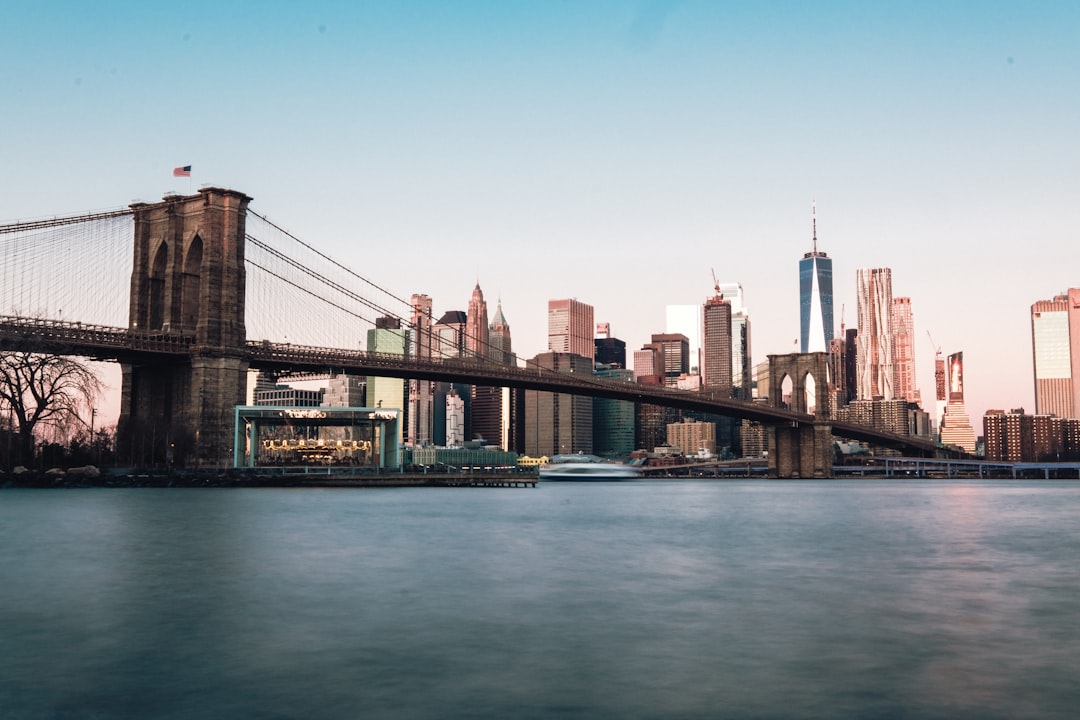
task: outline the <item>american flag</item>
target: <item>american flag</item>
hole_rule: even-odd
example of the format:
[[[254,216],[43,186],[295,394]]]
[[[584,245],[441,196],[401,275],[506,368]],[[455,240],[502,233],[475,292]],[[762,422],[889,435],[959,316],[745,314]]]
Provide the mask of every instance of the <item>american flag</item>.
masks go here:
[[[190,165],[173,168],[173,177],[191,177],[191,172],[192,166]]]

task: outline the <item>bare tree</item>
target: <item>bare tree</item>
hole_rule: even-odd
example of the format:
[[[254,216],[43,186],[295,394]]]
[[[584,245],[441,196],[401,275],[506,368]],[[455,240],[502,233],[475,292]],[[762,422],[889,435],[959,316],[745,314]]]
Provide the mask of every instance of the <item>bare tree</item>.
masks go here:
[[[80,411],[91,409],[102,393],[102,383],[86,366],[77,360],[66,356],[23,352],[2,352],[0,356],[0,407],[6,406],[9,415],[14,417],[15,428],[18,433],[21,462],[29,462],[34,456],[35,436],[47,428],[65,431],[76,421],[81,421]]]

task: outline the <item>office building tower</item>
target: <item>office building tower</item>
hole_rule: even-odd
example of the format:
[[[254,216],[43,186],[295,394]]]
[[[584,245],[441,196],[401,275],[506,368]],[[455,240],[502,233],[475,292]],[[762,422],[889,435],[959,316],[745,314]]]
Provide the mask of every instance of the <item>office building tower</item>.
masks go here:
[[[864,400],[882,399],[889,400],[894,399],[892,357],[892,297],[891,268],[875,268],[857,270],[857,296],[858,318],[857,351],[857,399]]]
[[[408,332],[400,327],[400,321],[395,317],[378,318],[375,328],[367,331],[367,352],[405,356],[408,348]],[[404,381],[400,378],[368,376],[366,383],[366,402],[369,407],[399,410],[402,414],[407,406],[406,387]],[[402,444],[403,432],[400,422],[396,424],[399,436],[394,439],[395,446]]]
[[[471,295],[466,316],[465,341],[467,356],[483,359],[489,358],[489,329],[487,309],[487,305],[478,282]]]
[[[471,386],[469,390],[469,413],[467,423],[468,434],[466,440],[483,440],[486,444],[502,446],[503,429],[502,414],[502,388],[490,386]],[[465,344],[467,357],[483,360],[490,360],[493,355],[490,340],[491,329],[488,322],[487,305],[478,282],[471,295],[466,316]]]
[[[943,445],[951,445],[960,447],[966,452],[973,454],[976,448],[976,439],[964,402],[963,369],[963,353],[959,352],[948,356],[948,402],[940,429],[940,440]]]
[[[649,346],[655,348],[659,354],[660,366],[660,373],[663,377],[664,384],[670,387],[675,387],[680,377],[689,373],[689,340],[684,334],[676,334],[665,333],[661,334],[652,334]]]
[[[432,444],[433,422],[434,414],[432,381],[413,379],[409,381],[409,395],[407,433],[406,441],[416,447],[426,446]],[[432,341],[432,300],[427,294],[412,294],[410,301],[412,309],[410,339],[410,355],[422,359],[431,358],[433,349]]]
[[[1032,339],[1036,413],[1042,415],[1053,415],[1064,418],[1080,418],[1080,288],[1071,288],[1051,299],[1038,301],[1031,306]]]
[[[847,328],[843,335],[845,350],[844,377],[846,401],[849,402],[857,398],[858,372],[858,328]]]
[[[658,348],[650,345],[645,345],[642,349],[634,352],[634,364],[633,368],[635,381],[639,381],[645,377],[662,377],[663,374],[661,356],[660,352]]]
[[[458,358],[464,356],[466,349],[466,331],[468,320],[466,311],[446,311],[432,327],[432,357],[439,359]]]
[[[555,454],[592,453],[593,399],[589,397],[533,390],[525,390],[525,454],[533,457],[548,456]],[[537,355],[530,362],[530,366],[560,373],[575,373],[591,376],[593,372],[593,358],[571,353],[548,352]]]
[[[635,448],[635,403],[631,401],[602,398],[593,398],[593,448],[594,454],[611,457],[627,457]],[[633,372],[620,366],[608,366],[597,366],[595,373],[597,377],[634,383]]]
[[[681,334],[687,336],[688,346],[688,372],[695,373],[701,372],[702,332],[702,307],[698,305],[667,305],[666,312],[665,333],[670,335]]]
[[[706,299],[701,311],[703,320],[702,333],[703,345],[701,365],[701,381],[706,390],[718,392],[729,397],[732,392],[732,311],[731,302],[724,297],[717,286],[715,295]]]
[[[592,359],[594,354],[593,330],[594,326],[594,311],[592,306],[580,302],[575,299],[548,300],[548,351],[558,353],[569,353]]]
[[[751,398],[752,388],[751,325],[748,310],[745,303],[743,287],[739,282],[721,283],[717,286],[723,297],[731,303],[732,367],[732,383],[734,397],[746,399]]]
[[[610,368],[614,367],[628,369],[626,358],[626,346],[625,341],[611,336],[610,325],[606,322],[597,324],[596,336],[594,340],[594,360],[597,365],[602,365]]]
[[[503,313],[500,300],[497,306],[496,313],[489,326],[488,333],[488,339],[490,346],[490,359],[497,364],[506,365],[514,364],[511,339],[510,327]]]
[[[916,384],[914,328],[911,301],[909,297],[897,297],[893,299],[892,314],[892,350],[894,379],[893,384],[894,397],[911,403],[920,404],[921,398]]]
[[[829,389],[833,399],[832,408],[837,409],[847,404],[851,399],[847,393],[846,372],[847,368],[846,339],[842,336],[833,338],[831,342],[828,359]]]
[[[800,349],[801,353],[816,352],[827,352],[834,334],[833,317],[833,296],[832,261],[826,253],[818,251],[816,227],[816,203],[813,212],[812,249],[799,262],[800,290]]]

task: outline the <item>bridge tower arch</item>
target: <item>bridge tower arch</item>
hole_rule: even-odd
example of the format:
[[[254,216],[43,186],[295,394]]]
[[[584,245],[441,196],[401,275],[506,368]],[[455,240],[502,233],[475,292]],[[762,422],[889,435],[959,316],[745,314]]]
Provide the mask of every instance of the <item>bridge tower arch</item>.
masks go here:
[[[136,465],[161,464],[231,466],[233,407],[245,404],[248,362],[245,356],[245,220],[250,197],[232,190],[205,187],[193,196],[166,196],[161,203],[134,203],[134,248],[129,303],[129,329],[133,332],[189,343],[193,352],[181,359],[122,364],[122,397],[117,433],[119,459]]]
[[[771,426],[769,430],[769,473],[775,477],[831,477],[833,460],[832,418],[828,393],[827,356],[825,352],[769,355],[769,401],[771,405],[813,415],[813,421]],[[790,388],[785,388],[785,377],[790,383]]]

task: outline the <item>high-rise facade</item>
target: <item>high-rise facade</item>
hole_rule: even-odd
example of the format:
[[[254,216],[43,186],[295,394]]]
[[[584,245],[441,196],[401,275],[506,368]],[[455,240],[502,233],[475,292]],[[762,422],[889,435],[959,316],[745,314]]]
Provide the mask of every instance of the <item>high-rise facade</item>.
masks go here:
[[[920,404],[921,398],[916,383],[914,329],[913,316],[910,297],[894,297],[892,309],[892,348],[894,380],[893,385],[895,398],[903,399],[910,403]]]
[[[488,338],[490,345],[491,359],[498,364],[507,365],[514,364],[514,359],[511,340],[510,327],[506,320],[499,301],[494,318],[489,325]]]
[[[740,283],[722,283],[717,286],[719,291],[731,304],[731,324],[732,384],[735,397],[747,399],[751,398],[752,382],[751,327],[749,315],[745,302],[743,288]]]
[[[663,377],[664,384],[670,387],[675,387],[680,376],[689,374],[689,340],[685,335],[677,333],[652,334],[650,345],[657,349],[660,359],[660,373]]]
[[[400,327],[400,321],[395,318],[381,318],[377,320],[376,327],[367,331],[367,350],[370,352],[405,356],[408,345],[408,332]],[[404,380],[397,378],[369,376],[366,382],[366,402],[369,407],[395,409],[404,412],[407,406],[407,398]],[[398,431],[398,437],[394,438],[395,447],[401,444],[403,431],[400,422],[396,424]]]
[[[1051,299],[1038,301],[1031,306],[1032,339],[1036,413],[1042,415],[1053,415],[1064,418],[1080,418],[1080,288],[1071,288]]]
[[[701,367],[701,381],[706,390],[719,392],[727,396],[731,395],[733,378],[732,367],[732,305],[717,288],[717,293],[706,300],[702,308],[702,333],[703,345]]]
[[[434,417],[432,385],[430,380],[409,380],[409,420],[406,440],[416,448],[431,444],[432,423]],[[412,307],[411,327],[409,350],[414,357],[430,359],[432,350],[431,325],[431,298],[421,293],[414,293],[408,302]]]
[[[472,293],[466,314],[465,345],[468,356],[485,359],[490,357],[487,305],[478,282]]]
[[[857,269],[857,300],[858,322],[857,347],[857,399],[864,400],[882,399],[889,400],[894,399],[892,355],[892,294],[891,269],[887,268]]]
[[[943,445],[952,445],[961,447],[964,451],[973,454],[977,448],[975,434],[965,407],[964,398],[963,365],[963,352],[958,352],[948,356],[948,403],[940,426],[940,440]]]
[[[593,399],[589,397],[533,390],[525,390],[525,454],[535,457],[557,454],[592,453],[593,409]],[[561,373],[575,373],[591,375],[593,371],[593,358],[571,353],[560,353],[548,352],[535,356],[530,364],[543,369]]]
[[[592,359],[594,355],[594,312],[593,307],[574,299],[548,300],[548,350],[557,353],[569,353]]]
[[[816,228],[816,206],[813,215],[812,249],[799,262],[800,292],[800,349],[802,353],[815,352],[827,352],[834,334],[833,317],[833,294],[832,261],[825,253],[818,250]]]

